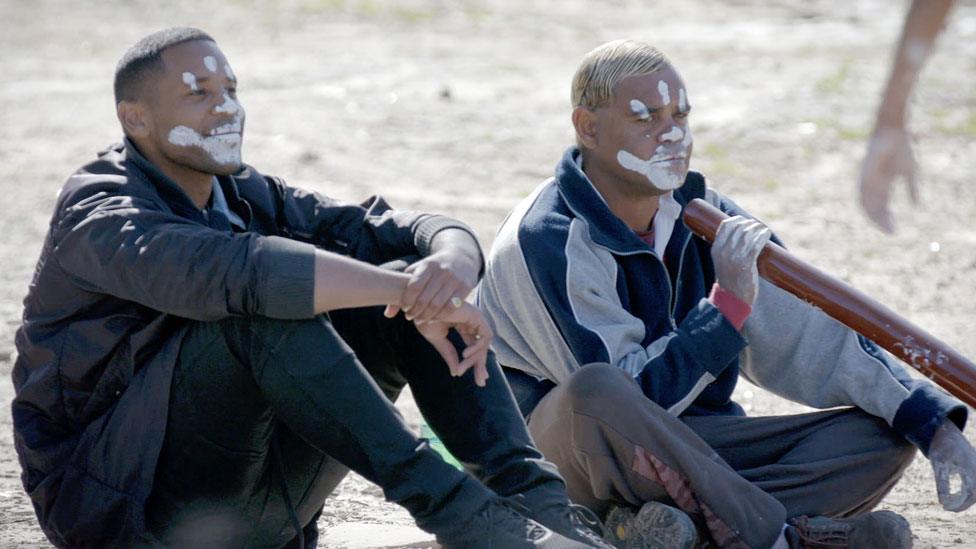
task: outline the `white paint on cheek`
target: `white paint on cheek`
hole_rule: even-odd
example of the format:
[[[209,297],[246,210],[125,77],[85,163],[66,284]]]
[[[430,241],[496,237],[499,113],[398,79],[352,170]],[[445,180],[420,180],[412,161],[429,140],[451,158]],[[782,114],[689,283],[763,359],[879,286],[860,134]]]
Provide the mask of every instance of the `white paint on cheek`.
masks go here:
[[[676,126],[672,126],[670,130],[661,136],[661,139],[665,141],[679,141],[684,137],[684,133],[681,129]]]
[[[217,63],[216,59],[212,56],[206,56],[203,60],[205,66],[210,72],[215,73],[217,72]]]
[[[650,118],[650,112],[647,106],[641,101],[633,98],[630,102],[630,107],[632,112],[640,118],[645,120]]]
[[[225,64],[224,67],[226,76],[231,80],[235,80],[236,82],[236,78],[229,64]]]
[[[659,146],[649,160],[643,160],[629,152],[622,150],[618,152],[617,157],[618,162],[624,168],[644,175],[653,186],[661,190],[672,190],[681,186],[684,180],[684,173],[676,170],[673,162],[664,161],[671,155],[665,150],[664,146]]]
[[[679,108],[681,112],[687,111],[687,99],[685,89],[682,87],[679,91]]]
[[[662,100],[662,102],[665,106],[670,104],[670,97],[668,83],[662,80],[658,82],[658,90]]]
[[[681,143],[686,155],[688,154],[688,150],[691,146],[693,142],[692,132],[690,126],[687,126],[684,132],[684,137]]]
[[[195,76],[189,72],[183,72],[182,77],[185,84],[190,87],[191,91],[198,91],[197,81]]]
[[[241,165],[241,133],[229,133],[204,137],[191,128],[184,126],[176,126],[169,132],[168,141],[174,145],[184,147],[197,147],[202,149],[217,163],[221,165]]]

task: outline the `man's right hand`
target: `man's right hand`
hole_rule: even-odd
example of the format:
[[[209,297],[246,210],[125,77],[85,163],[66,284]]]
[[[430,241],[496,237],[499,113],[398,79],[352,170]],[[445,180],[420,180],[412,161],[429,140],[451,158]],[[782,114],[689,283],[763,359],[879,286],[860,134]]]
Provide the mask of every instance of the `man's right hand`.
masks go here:
[[[484,387],[488,378],[487,355],[493,333],[479,309],[466,302],[458,308],[446,307],[435,320],[423,322],[415,322],[418,331],[441,354],[453,377],[460,377],[470,368],[474,367],[474,379],[477,386]],[[460,362],[456,349],[448,338],[449,331],[453,327],[461,336],[465,344]]]
[[[758,271],[756,261],[760,253],[772,234],[770,230],[758,221],[741,216],[733,216],[722,221],[711,249],[712,260],[715,267],[717,283],[726,290],[731,292],[744,302],[752,306],[758,292]]]

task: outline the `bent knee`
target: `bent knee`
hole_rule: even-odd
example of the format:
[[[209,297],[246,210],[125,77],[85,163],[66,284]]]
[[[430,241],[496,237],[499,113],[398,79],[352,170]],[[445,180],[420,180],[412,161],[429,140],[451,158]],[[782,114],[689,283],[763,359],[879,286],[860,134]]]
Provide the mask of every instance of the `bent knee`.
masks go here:
[[[593,363],[585,366],[571,375],[563,384],[566,398],[570,400],[574,409],[604,409],[608,406],[615,406],[631,398],[645,398],[635,381],[625,372],[606,363]]]

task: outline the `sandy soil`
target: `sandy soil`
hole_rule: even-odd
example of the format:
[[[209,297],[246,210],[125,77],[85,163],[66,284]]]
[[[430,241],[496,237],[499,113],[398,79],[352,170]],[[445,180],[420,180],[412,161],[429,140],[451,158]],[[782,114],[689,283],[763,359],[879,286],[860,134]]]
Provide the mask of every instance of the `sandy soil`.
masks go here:
[[[309,0],[227,0],[221,3],[126,1],[72,2],[0,0],[0,192],[5,204],[0,221],[0,375],[0,405],[7,411],[13,392],[8,376],[14,359],[13,335],[56,192],[67,175],[120,135],[113,113],[110,82],[116,61],[127,46],[150,31],[176,24],[199,26],[215,35],[242,80],[240,93],[249,115],[244,158],[264,171],[338,197],[358,200],[381,192],[397,207],[415,207],[454,215],[473,224],[486,247],[507,210],[549,174],[572,135],[568,119],[569,79],[581,55],[602,41],[622,37],[646,39],[664,49],[683,72],[695,110],[692,120],[697,143],[694,167],[706,173],[716,187],[771,224],[798,255],[847,280],[972,357],[976,357],[976,338],[972,338],[972,288],[976,287],[976,138],[976,5],[960,5],[922,79],[913,119],[920,141],[924,205],[911,208],[903,191],[895,197],[901,232],[889,238],[872,229],[854,205],[854,180],[905,3],[880,0],[750,1],[691,0],[666,6],[626,0],[581,1]],[[353,547],[413,541],[409,517],[359,477],[350,477],[328,503],[322,547]],[[938,507],[929,463],[920,457],[882,505],[909,517],[920,547],[976,546],[976,510],[955,516]],[[46,546],[20,484],[8,413],[0,413],[0,547]],[[754,415],[802,409],[743,384],[738,396]],[[420,417],[408,397],[399,404],[415,426]],[[367,524],[387,525],[384,536]]]

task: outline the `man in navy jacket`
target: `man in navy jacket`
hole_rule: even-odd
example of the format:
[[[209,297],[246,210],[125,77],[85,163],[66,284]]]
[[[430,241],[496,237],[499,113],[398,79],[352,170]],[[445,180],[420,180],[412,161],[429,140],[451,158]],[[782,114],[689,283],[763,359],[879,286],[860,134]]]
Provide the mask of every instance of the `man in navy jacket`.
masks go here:
[[[213,39],[199,30],[176,28],[152,34],[131,47],[117,66],[115,84],[117,113],[127,138],[72,175],[61,191],[25,305],[24,322],[17,335],[13,412],[15,440],[26,486],[45,534],[56,546],[130,546],[160,542],[174,546],[246,547],[314,546],[323,501],[350,468],[382,487],[388,499],[407,508],[420,526],[451,547],[606,547],[580,525],[568,502],[563,481],[533,446],[504,379],[487,348],[492,334],[477,309],[463,301],[483,267],[475,235],[461,223],[439,216],[390,210],[381,199],[360,207],[289,187],[241,162],[244,111],[237,98],[237,77]],[[468,472],[451,467],[409,429],[390,402],[408,382],[422,413]],[[408,257],[414,261],[401,272],[376,265]]]
[[[755,259],[770,235],[768,229],[706,185],[703,175],[688,170],[693,144],[688,119],[692,104],[676,68],[656,49],[639,42],[617,40],[587,53],[573,80],[573,120],[579,146],[567,150],[554,175],[512,211],[497,235],[477,297],[496,334],[495,348],[537,444],[566,478],[571,499],[607,514],[608,531],[622,541],[665,536],[674,546],[692,546],[695,533],[686,516],[656,502],[667,502],[681,508],[719,547],[810,545],[901,547],[911,542],[906,521],[891,512],[869,512],[894,485],[918,448],[933,461],[942,505],[957,512],[976,501],[976,454],[961,433],[968,409],[924,380],[916,380],[869,342],[803,302],[758,278]],[[784,397],[819,408],[847,408],[792,416],[748,418],[731,396],[739,374]],[[733,217],[722,223],[713,246],[693,236],[679,220],[686,203],[702,197]],[[962,489],[950,494],[948,477],[955,472],[962,476]]]

